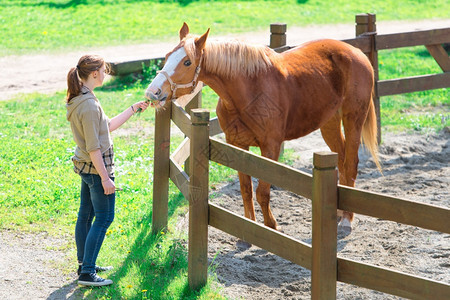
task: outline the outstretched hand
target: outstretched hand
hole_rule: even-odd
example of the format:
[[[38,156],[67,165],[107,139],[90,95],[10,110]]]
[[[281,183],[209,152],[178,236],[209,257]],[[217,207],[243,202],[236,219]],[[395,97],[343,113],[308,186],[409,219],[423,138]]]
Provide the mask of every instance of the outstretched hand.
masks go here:
[[[134,104],[133,103],[133,108],[134,108],[136,112],[142,112],[146,110],[148,108],[149,104],[149,103],[145,101],[141,101],[139,102],[138,102]]]

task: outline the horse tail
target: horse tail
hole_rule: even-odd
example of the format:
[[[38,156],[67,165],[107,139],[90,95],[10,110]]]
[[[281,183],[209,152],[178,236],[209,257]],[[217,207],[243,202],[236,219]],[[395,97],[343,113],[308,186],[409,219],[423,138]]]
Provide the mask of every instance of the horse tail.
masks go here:
[[[369,108],[365,122],[363,126],[362,133],[362,139],[365,146],[369,151],[379,171],[382,173],[381,166],[378,157],[377,124],[377,120],[373,98],[373,93],[370,101]]]

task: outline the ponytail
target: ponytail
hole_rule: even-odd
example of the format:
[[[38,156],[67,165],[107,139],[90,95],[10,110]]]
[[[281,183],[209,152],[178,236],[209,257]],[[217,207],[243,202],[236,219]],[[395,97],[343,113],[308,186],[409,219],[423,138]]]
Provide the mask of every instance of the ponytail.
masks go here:
[[[82,86],[82,84],[79,78],[78,73],[78,68],[76,67],[72,67],[74,68],[71,68],[67,76],[67,85],[68,85],[66,101],[67,103],[73,98],[80,94]]]
[[[67,76],[67,85],[68,85],[66,101],[67,103],[73,98],[77,96],[81,93],[81,89],[83,85],[83,81],[86,81],[91,73],[98,70],[105,64],[103,59],[99,56],[95,55],[83,55],[79,60],[77,66],[70,69]]]

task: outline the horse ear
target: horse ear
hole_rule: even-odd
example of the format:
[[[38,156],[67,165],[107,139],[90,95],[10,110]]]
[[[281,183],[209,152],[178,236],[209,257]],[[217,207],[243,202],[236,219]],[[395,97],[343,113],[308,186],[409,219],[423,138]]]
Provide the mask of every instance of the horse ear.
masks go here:
[[[189,34],[189,29],[188,25],[184,22],[179,32],[180,40],[181,40]]]
[[[195,46],[198,51],[200,51],[204,49],[205,47],[206,41],[209,34],[210,29],[208,27],[208,29],[203,35],[198,38],[195,39]]]

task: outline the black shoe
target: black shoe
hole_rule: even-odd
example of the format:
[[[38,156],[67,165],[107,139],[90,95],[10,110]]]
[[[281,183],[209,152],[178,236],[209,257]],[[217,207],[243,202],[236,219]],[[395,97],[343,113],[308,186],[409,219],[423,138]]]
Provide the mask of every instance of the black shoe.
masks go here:
[[[78,282],[78,284],[86,286],[103,286],[110,285],[114,282],[113,281],[109,279],[104,279],[100,277],[95,273],[89,273],[91,274],[86,273],[82,273],[79,277]]]
[[[111,266],[103,267],[99,266],[95,266],[95,269],[96,273],[99,273],[111,270],[114,268]],[[80,264],[77,271],[77,275],[80,275],[81,273],[81,266]]]

